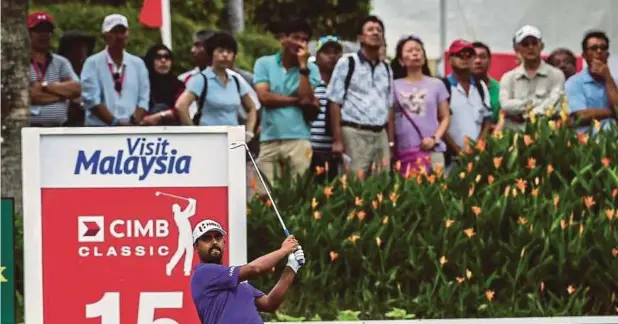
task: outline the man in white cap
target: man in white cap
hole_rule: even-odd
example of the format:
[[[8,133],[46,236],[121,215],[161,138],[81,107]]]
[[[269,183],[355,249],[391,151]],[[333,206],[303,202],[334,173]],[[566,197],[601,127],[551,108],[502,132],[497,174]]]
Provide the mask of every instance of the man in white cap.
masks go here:
[[[274,312],[283,301],[285,294],[292,283],[301,263],[304,263],[304,254],[294,236],[290,236],[284,240],[280,249],[256,259],[248,264],[240,266],[222,266],[226,232],[218,222],[208,219],[199,223],[193,230],[194,247],[202,263],[196,265],[191,281],[191,293],[202,324],[211,323],[263,323],[258,312]],[[255,288],[245,281],[270,272],[282,258],[288,257],[287,266],[278,282],[268,295]]]
[[[84,64],[81,75],[82,93],[85,112],[85,126],[120,126],[139,125],[146,113],[148,108],[150,93],[149,75],[144,62],[140,57],[125,52],[129,34],[127,17],[117,14],[106,16],[102,25],[102,32],[106,46],[104,50],[88,58]]]
[[[544,46],[540,30],[534,26],[526,25],[521,28],[515,33],[514,40],[516,51],[522,62],[519,66],[503,75],[500,84],[500,104],[506,115],[506,127],[517,130],[522,130],[525,126],[525,122],[531,114],[545,116],[547,110],[558,103],[564,88],[565,77],[562,71],[546,63],[540,56]],[[560,109],[556,109],[557,114]]]

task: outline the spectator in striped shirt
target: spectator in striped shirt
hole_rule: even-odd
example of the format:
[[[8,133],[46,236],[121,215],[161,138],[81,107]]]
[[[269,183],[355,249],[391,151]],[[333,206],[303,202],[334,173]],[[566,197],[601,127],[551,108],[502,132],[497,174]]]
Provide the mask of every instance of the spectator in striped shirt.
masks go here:
[[[320,108],[320,112],[317,118],[311,123],[311,142],[313,149],[313,153],[311,165],[311,170],[316,170],[316,181],[323,182],[326,177],[330,183],[337,175],[341,157],[332,152],[332,130],[329,122],[330,118],[327,106],[326,90],[336,63],[342,55],[343,48],[340,39],[336,36],[325,36],[319,39],[316,48],[316,63],[319,69],[321,77],[321,81],[314,91],[314,96],[319,100]],[[317,172],[318,168],[323,168],[327,169],[325,173]]]
[[[31,114],[30,125],[34,127],[54,127],[63,126],[67,119],[67,111],[69,100],[80,97],[81,89],[77,76],[73,70],[69,61],[63,57],[50,52],[51,37],[54,29],[53,18],[47,12],[34,12],[27,17],[27,22],[31,43],[31,61],[29,75],[31,90]]]

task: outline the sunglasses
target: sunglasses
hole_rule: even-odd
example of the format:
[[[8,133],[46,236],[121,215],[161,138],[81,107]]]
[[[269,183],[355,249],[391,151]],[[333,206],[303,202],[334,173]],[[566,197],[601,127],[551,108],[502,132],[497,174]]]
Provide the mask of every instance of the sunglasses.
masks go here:
[[[604,52],[608,51],[609,47],[606,45],[594,45],[589,47],[586,49],[595,52]]]
[[[168,54],[158,54],[154,56],[155,60],[163,60],[163,59],[167,60],[171,60],[171,56]]]
[[[199,240],[206,243],[210,243],[214,241],[220,242],[221,241],[224,239],[222,234],[220,233],[217,233],[213,234],[205,234],[200,237]]]
[[[122,86],[121,77],[120,73],[117,72],[113,74],[114,86],[116,92],[120,93],[122,90]]]
[[[452,55],[454,56],[461,59],[467,59],[472,57],[474,53],[467,51],[464,50],[454,54]]]

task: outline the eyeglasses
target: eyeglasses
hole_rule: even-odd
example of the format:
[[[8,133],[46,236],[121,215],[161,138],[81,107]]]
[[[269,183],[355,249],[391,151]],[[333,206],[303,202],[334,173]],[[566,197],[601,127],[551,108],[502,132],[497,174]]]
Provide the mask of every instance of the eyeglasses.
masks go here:
[[[155,60],[161,60],[165,59],[166,60],[170,60],[171,58],[172,57],[168,54],[159,54],[155,55]]]
[[[122,86],[121,77],[120,73],[117,72],[113,74],[114,86],[116,92],[120,93],[122,90]]]
[[[200,237],[199,240],[206,243],[210,243],[214,241],[221,242],[219,241],[223,241],[224,238],[222,234],[221,233],[217,233],[215,234],[205,234]]]
[[[595,52],[604,52],[608,51],[609,47],[606,45],[593,45],[589,47],[586,49]]]

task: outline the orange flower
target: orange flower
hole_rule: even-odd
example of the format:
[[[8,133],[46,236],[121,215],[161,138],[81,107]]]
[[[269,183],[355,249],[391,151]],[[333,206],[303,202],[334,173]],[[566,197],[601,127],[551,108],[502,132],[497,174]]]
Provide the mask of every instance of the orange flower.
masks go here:
[[[442,267],[443,267],[444,264],[448,263],[448,259],[444,256],[442,256],[439,260],[441,268]]]
[[[521,215],[518,219],[518,223],[522,225],[524,225],[528,223],[528,221],[526,217],[521,217]]]
[[[471,207],[472,212],[478,217],[481,213],[482,212],[481,208],[477,206],[472,206],[474,207]]]
[[[566,229],[567,225],[568,226],[566,221],[564,219],[560,221],[560,225],[563,230]]]
[[[318,206],[318,202],[316,198],[314,197],[312,200],[311,207],[312,205],[312,209],[314,209]]]
[[[494,181],[494,177],[493,175],[489,175],[487,179],[489,185],[491,185]]]
[[[393,207],[397,206],[396,205],[397,200],[399,197],[398,193],[392,192],[389,197],[392,203]]]
[[[581,233],[582,235],[584,230],[584,225],[582,224],[580,224],[579,229],[579,233],[581,237]]]
[[[445,226],[446,228],[450,228],[455,222],[455,220],[450,219],[446,219],[448,220],[445,220]]]
[[[359,180],[363,180],[365,178],[365,174],[364,170],[360,169],[362,170],[358,170],[357,175],[357,176]]]
[[[528,163],[527,167],[530,169],[534,169],[536,166],[536,160],[534,158],[530,158],[528,159]]]
[[[528,135],[524,135],[523,138],[524,143],[526,146],[530,146],[534,142],[534,138],[532,136]]]
[[[378,193],[377,196],[378,202],[381,204],[383,200],[383,195],[382,193]]]
[[[520,253],[520,258],[523,258],[524,257],[526,252],[526,248],[524,247],[523,247]]]
[[[473,228],[467,228],[469,229],[465,229],[464,232],[468,238],[471,238],[476,235],[476,234]]]
[[[363,201],[362,200],[361,198],[357,196],[355,199],[355,205],[357,206],[361,206]]]
[[[357,211],[353,210],[349,212],[348,215],[348,220],[352,220],[354,219],[356,215],[356,212]]]
[[[446,184],[442,184],[441,187],[442,190],[445,191],[449,188],[448,187]]]
[[[601,159],[602,164],[606,167],[609,167],[611,160],[607,157],[605,157]]]
[[[554,206],[557,207],[560,199],[559,195],[554,195],[553,202]]]
[[[255,177],[253,176],[251,176],[250,179],[250,186],[253,191],[255,191],[257,188],[257,182]]]
[[[471,141],[470,137],[466,136],[464,136],[464,145],[463,152],[466,154],[471,154],[472,152],[471,146],[470,145],[470,141]]]
[[[357,214],[357,216],[360,222],[361,220],[361,222],[365,219],[366,213],[364,211],[359,211]]]
[[[549,176],[554,170],[553,166],[550,164],[547,166],[547,172]]]
[[[347,186],[347,177],[345,174],[341,176],[339,180],[341,182],[343,190],[346,190]]]
[[[436,164],[433,168],[434,174],[438,177],[436,178],[441,178],[443,175],[444,168],[442,164]]]
[[[472,272],[470,270],[466,269],[466,275],[467,279],[471,279],[472,275]]]
[[[475,146],[476,149],[480,152],[484,152],[486,149],[486,144],[487,144],[485,139],[482,138],[478,140]]]
[[[313,155],[313,150],[310,148],[305,151],[305,155],[307,158],[307,159],[311,160],[311,159]]]
[[[572,145],[571,141],[569,139],[567,142],[567,146],[569,149]]]
[[[272,207],[272,203],[270,199],[269,199],[267,200],[266,200],[265,204],[268,208]]]
[[[470,173],[472,171],[473,167],[473,163],[471,162],[470,161],[467,165],[467,172]]]
[[[588,142],[588,136],[584,133],[583,132],[578,134],[578,142],[583,145],[586,145]]]
[[[612,209],[606,209],[605,212],[605,214],[609,221],[611,221],[615,214],[615,211]]]
[[[331,251],[330,252],[330,256],[331,262],[335,261],[338,258],[339,254],[337,252]]]
[[[613,257],[618,257],[618,250],[617,248],[613,248],[611,254],[612,252]]]
[[[540,283],[540,287],[539,288],[541,292],[543,292],[545,287],[545,285],[543,281]]]
[[[461,277],[456,277],[456,281],[457,279],[458,283],[463,283],[461,282],[465,281],[465,279]]]
[[[527,181],[520,178],[516,179],[516,187],[523,193],[524,193],[527,185]]]
[[[348,239],[351,243],[355,244],[355,243],[359,238],[360,240],[360,236],[355,234],[353,235],[351,235]]]
[[[615,198],[618,194],[618,188],[616,188],[612,190],[612,197]]]
[[[585,206],[589,209],[594,205],[597,204],[592,196],[587,196],[585,197],[584,198],[584,202]]]
[[[571,285],[569,285],[567,289],[567,291],[569,294],[573,294],[576,290],[576,288]]]
[[[401,161],[396,161],[394,165],[394,169],[399,172],[401,169]]]
[[[537,187],[535,188],[533,188],[531,192],[531,194],[533,197],[537,197],[539,193],[539,188]]]
[[[333,187],[331,186],[326,186],[323,191],[323,192],[327,199],[329,198],[331,198],[329,197],[333,195]]]
[[[466,175],[465,172],[461,172],[459,175],[460,180],[461,179],[464,179]]]
[[[481,181],[482,177],[481,175],[477,175],[475,179],[475,182],[478,183]]]
[[[326,161],[324,167],[324,169],[327,173],[329,170],[329,165],[328,161]]]
[[[510,192],[510,185],[507,185],[505,188],[504,193],[504,197],[508,197],[508,196]]]
[[[497,157],[493,158],[494,167],[497,169],[500,168],[501,165],[503,160],[503,157],[499,156],[501,157]]]
[[[434,184],[436,180],[436,176],[433,174],[427,177],[426,175],[427,180],[430,184]]]
[[[314,214],[314,219],[319,220],[322,218],[322,213],[318,211],[315,211]]]
[[[518,194],[516,188],[513,188],[512,191],[512,195],[513,197],[517,197]]]
[[[372,206],[374,209],[378,209],[378,202],[375,200],[372,201]]]
[[[382,222],[384,225],[388,223],[389,217],[390,216],[384,216]]]
[[[376,237],[376,243],[378,247],[380,247],[382,243],[381,239],[378,237]]]
[[[315,170],[316,175],[320,175],[324,173],[325,172],[325,168],[320,166],[316,166],[315,169],[316,167],[316,172]]]
[[[485,296],[487,300],[491,302],[494,298],[495,296],[495,292],[492,290],[486,290],[485,292]]]
[[[475,189],[474,185],[472,185],[469,190],[468,196],[471,197],[474,193]]]

